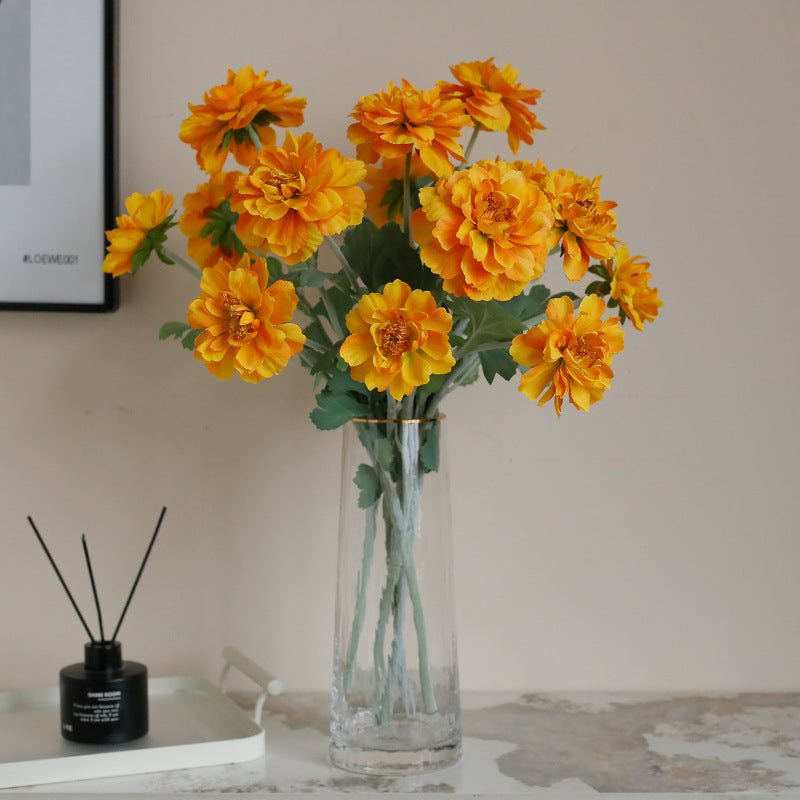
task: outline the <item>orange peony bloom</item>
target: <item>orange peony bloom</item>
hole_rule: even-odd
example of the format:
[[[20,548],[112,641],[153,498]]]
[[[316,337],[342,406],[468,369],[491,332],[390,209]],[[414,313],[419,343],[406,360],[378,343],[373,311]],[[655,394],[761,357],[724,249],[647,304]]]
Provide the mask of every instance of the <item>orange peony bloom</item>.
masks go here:
[[[448,337],[452,324],[452,317],[445,309],[437,306],[430,292],[414,289],[399,279],[385,286],[383,293],[373,293],[362,296],[357,306],[347,314],[346,323],[351,335],[346,338],[340,349],[341,356],[350,365],[352,378],[366,385],[368,389],[382,391],[388,390],[397,401],[409,394],[418,386],[427,384],[433,374],[447,374],[455,364]]]
[[[103,272],[112,274],[115,278],[130,271],[136,271],[141,264],[137,262],[136,254],[142,246],[148,233],[165,222],[174,197],[160,190],[156,190],[148,196],[134,193],[124,201],[128,214],[116,218],[117,228],[106,232],[109,242],[107,253],[102,266]]]
[[[212,176],[222,170],[229,151],[241,165],[249,166],[254,160],[259,149],[253,141],[253,136],[260,138],[261,146],[275,142],[273,124],[283,127],[297,127],[304,121],[305,99],[288,97],[293,88],[278,81],[265,81],[266,70],[256,74],[250,65],[236,72],[228,70],[227,83],[213,88],[203,96],[203,105],[188,105],[192,115],[182,122],[179,139],[195,148],[198,164]]]
[[[196,192],[185,194],[183,201],[185,211],[179,221],[179,227],[187,239],[187,253],[202,268],[211,267],[224,257],[231,257],[235,254],[233,249],[225,247],[225,241],[213,245],[211,235],[202,236],[202,232],[211,220],[208,213],[218,211],[220,204],[229,199],[242,172],[234,171],[229,172],[221,172],[211,177],[207,183],[198,185]]]
[[[569,280],[577,281],[583,278],[589,266],[590,258],[607,259],[613,256],[617,240],[613,234],[616,230],[616,216],[612,210],[617,204],[610,201],[601,201],[599,193],[601,176],[597,176],[592,180],[576,175],[570,170],[561,169],[541,179],[553,193],[551,199],[555,216],[555,222],[550,243],[551,249],[561,242],[564,255],[564,269]]]
[[[460,99],[441,98],[438,88],[426,91],[419,90],[404,79],[400,88],[390,82],[387,90],[361,98],[351,116],[358,121],[348,127],[347,136],[357,147],[357,156],[367,163],[374,163],[381,157],[389,159],[402,158],[414,149],[418,152],[427,169],[435,175],[448,175],[454,170],[449,158],[464,160],[463,148],[456,140],[461,134],[461,129],[471,122]]]
[[[636,260],[644,257],[637,255],[630,258],[627,246],[619,245],[614,258],[602,263],[611,276],[611,297],[619,302],[621,309],[638,330],[642,330],[644,321],[652,322],[658,314],[658,308],[664,304],[658,297],[658,289],[648,287],[651,275],[648,271],[649,262]]]
[[[624,335],[616,317],[603,321],[601,317],[605,310],[605,302],[595,294],[583,298],[576,318],[572,301],[567,297],[552,298],[548,303],[546,320],[513,340],[510,350],[511,357],[522,366],[532,368],[521,377],[519,390],[533,400],[540,396],[540,407],[553,398],[556,411],[560,417],[562,404],[565,397],[576,407],[585,411],[602,397],[613,376],[611,366],[614,355],[623,349]]]
[[[528,283],[542,274],[549,250],[548,245],[553,216],[549,201],[538,185],[511,164],[498,159],[478,162],[467,170],[461,170],[420,191],[421,208],[414,212],[411,222],[423,262],[444,280],[444,289],[457,296],[466,296],[475,300],[506,300],[521,293]]]
[[[362,220],[366,203],[363,190],[357,185],[365,176],[365,167],[360,161],[345,158],[335,149],[324,150],[309,132],[295,138],[288,130],[283,147],[271,146],[263,148],[248,174],[241,178],[231,199],[231,208],[240,214],[236,231],[247,247],[272,250],[288,264],[295,264],[310,257],[321,244],[323,237],[338,233]]]
[[[290,322],[298,301],[294,287],[289,281],[278,281],[268,287],[268,270],[264,259],[258,258],[251,264],[250,255],[245,255],[236,266],[224,259],[203,271],[200,296],[190,304],[187,319],[192,328],[203,330],[195,341],[195,357],[206,365],[210,373],[221,379],[229,378],[236,372],[247,382],[255,383],[279,373],[287,364],[290,358],[302,350],[305,338],[299,326]]]
[[[402,212],[403,186],[405,159],[383,159],[379,166],[366,166],[365,182],[371,187],[365,190],[366,210],[375,225],[380,227],[390,221],[402,222],[403,217]],[[412,196],[411,208],[414,209],[414,180],[430,174],[416,152],[411,162]]]
[[[516,82],[518,72],[510,64],[500,69],[494,65],[494,60],[465,62],[449,67],[458,83],[438,82],[442,97],[456,98],[464,102],[468,113],[474,121],[489,130],[507,132],[509,146],[515,155],[518,151],[521,140],[530,145],[533,141],[533,131],[545,128],[537,122],[535,114],[525,106],[534,105],[541,96],[540,90],[527,88]]]

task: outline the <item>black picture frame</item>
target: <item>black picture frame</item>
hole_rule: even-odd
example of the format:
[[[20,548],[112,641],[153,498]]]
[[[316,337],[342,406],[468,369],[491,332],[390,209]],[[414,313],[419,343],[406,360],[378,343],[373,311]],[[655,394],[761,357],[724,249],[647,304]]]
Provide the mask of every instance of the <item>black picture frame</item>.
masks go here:
[[[119,306],[117,282],[100,270],[106,247],[105,231],[114,227],[115,185],[115,0],[0,0],[0,26],[6,14],[6,36],[20,55],[4,71],[0,52],[0,104],[5,99],[22,112],[0,122],[0,311],[110,312]],[[2,85],[11,76],[17,88]],[[24,63],[27,32],[28,64]],[[23,164],[28,155],[27,177]],[[26,99],[29,117],[24,118]],[[24,97],[26,79],[29,93]]]

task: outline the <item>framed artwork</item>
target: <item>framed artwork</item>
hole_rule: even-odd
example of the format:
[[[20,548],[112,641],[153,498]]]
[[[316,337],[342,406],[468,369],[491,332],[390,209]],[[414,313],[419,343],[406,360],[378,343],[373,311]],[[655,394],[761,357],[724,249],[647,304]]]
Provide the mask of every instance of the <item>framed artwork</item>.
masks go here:
[[[0,0],[0,310],[110,311],[117,307],[116,284],[101,271],[106,245],[104,232],[114,225],[113,0]]]

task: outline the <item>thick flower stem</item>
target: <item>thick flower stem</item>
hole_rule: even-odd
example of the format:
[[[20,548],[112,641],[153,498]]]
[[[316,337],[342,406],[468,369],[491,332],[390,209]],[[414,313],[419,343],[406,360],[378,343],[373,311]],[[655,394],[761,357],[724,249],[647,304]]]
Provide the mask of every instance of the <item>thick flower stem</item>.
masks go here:
[[[371,570],[374,552],[374,545],[377,529],[377,501],[367,510],[361,569],[359,574],[355,615],[348,647],[344,680],[344,690],[349,692],[354,678],[357,652],[366,612],[366,592]]]
[[[167,248],[163,248],[164,252],[173,263],[181,268],[197,279],[202,278],[202,271],[196,266],[187,261],[172,251]]]

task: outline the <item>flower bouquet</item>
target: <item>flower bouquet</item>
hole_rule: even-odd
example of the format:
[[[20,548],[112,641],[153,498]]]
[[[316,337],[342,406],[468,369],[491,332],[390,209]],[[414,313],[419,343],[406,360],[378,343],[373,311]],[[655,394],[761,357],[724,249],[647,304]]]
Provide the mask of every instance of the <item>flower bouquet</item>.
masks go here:
[[[199,280],[199,296],[190,302],[186,321],[165,323],[159,336],[178,338],[219,380],[237,375],[252,384],[280,373],[295,355],[315,378],[317,393],[311,420],[323,431],[349,424],[359,448],[343,479],[343,500],[354,489],[362,526],[354,547],[340,543],[340,572],[353,562],[351,588],[339,592],[332,726],[334,762],[359,769],[439,766],[457,755],[460,742],[454,636],[434,634],[443,647],[432,654],[431,616],[448,606],[448,599],[427,600],[442,573],[428,566],[425,589],[421,581],[423,487],[440,474],[441,402],[456,388],[476,381],[519,378],[519,391],[542,406],[551,400],[559,417],[565,400],[584,412],[602,397],[613,379],[612,360],[623,348],[623,323],[641,331],[663,304],[650,284],[649,263],[616,239],[616,204],[600,197],[600,177],[583,177],[563,168],[552,171],[538,160],[469,159],[477,136],[502,131],[514,156],[542,127],[532,109],[542,94],[519,83],[516,70],[488,59],[451,66],[452,79],[422,91],[405,81],[359,99],[346,134],[355,145],[355,159],[323,146],[311,133],[289,131],[302,125],[305,100],[291,95],[292,88],[246,66],[206,93],[182,124],[179,138],[193,148],[205,181],[183,198],[184,212],[175,223],[171,194],[132,195],[110,238],[103,270],[116,276],[139,269],[153,253],[164,262],[181,266]],[[582,285],[582,299],[572,292],[551,293],[540,281],[549,260],[560,263],[569,280]],[[188,261],[166,248],[167,231],[177,223],[187,239]],[[427,753],[393,760],[349,756],[370,751]],[[337,269],[322,269],[317,259],[324,242]],[[429,732],[409,734],[406,726],[422,721]],[[278,127],[287,129],[281,145],[276,142]],[[342,512],[342,527],[352,527],[351,518]],[[225,171],[232,158],[243,169]]]

